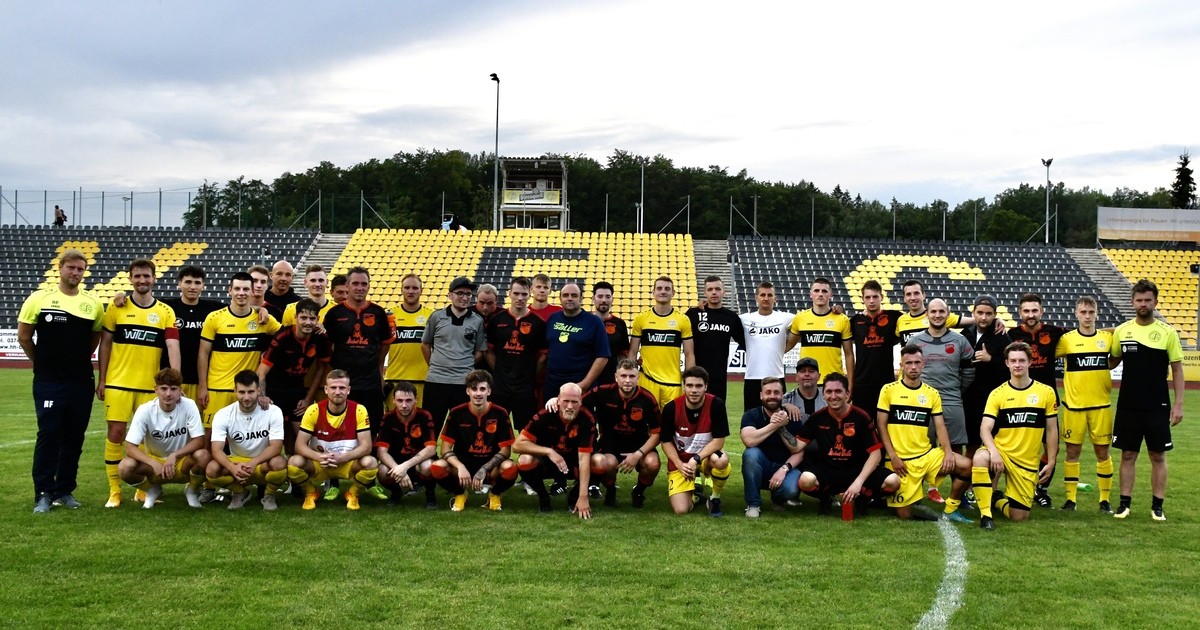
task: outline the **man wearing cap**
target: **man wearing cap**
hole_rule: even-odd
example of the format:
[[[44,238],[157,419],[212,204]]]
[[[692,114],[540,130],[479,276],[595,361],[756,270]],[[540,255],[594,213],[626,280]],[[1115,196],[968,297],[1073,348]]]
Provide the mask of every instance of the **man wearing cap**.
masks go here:
[[[963,405],[966,422],[967,444],[966,456],[972,457],[976,449],[982,444],[979,429],[987,399],[991,392],[1009,379],[1009,372],[1004,359],[1003,350],[1011,341],[997,318],[998,301],[991,295],[980,295],[974,302],[972,313],[975,323],[963,329],[962,334],[974,350],[975,379],[963,391]]]
[[[422,352],[429,364],[423,400],[424,407],[432,416],[439,434],[449,409],[469,401],[463,383],[487,348],[483,318],[471,308],[471,299],[476,286],[466,277],[457,277],[450,283],[449,294],[450,305],[431,314],[422,337]]]
[[[796,388],[784,395],[782,399],[782,405],[794,419],[802,423],[815,412],[826,406],[821,388],[817,384],[820,379],[819,366],[818,361],[811,357],[802,357],[797,361],[795,374]]]

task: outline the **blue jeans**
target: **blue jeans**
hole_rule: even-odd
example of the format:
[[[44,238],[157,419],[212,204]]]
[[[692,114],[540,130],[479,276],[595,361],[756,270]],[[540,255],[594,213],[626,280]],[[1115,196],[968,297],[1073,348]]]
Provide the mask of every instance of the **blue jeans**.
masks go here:
[[[767,485],[772,477],[784,463],[784,461],[773,462],[758,447],[748,447],[742,455],[742,472],[744,487],[744,498],[748,507],[762,507],[761,490],[767,489]],[[787,473],[783,482],[779,488],[771,492],[771,497],[773,501],[781,503],[797,497],[799,493],[798,480],[801,473],[800,469],[793,469]]]

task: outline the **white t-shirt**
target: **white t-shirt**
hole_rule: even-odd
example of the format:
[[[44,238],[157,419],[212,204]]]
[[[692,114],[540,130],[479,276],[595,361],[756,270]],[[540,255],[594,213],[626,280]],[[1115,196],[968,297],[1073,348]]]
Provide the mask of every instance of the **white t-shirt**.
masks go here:
[[[247,415],[240,410],[240,405],[236,402],[221,409],[214,415],[211,438],[213,442],[225,442],[231,456],[253,458],[257,456],[268,447],[270,440],[284,440],[283,415],[279,407],[271,404],[266,411],[256,406],[252,414]]]
[[[746,379],[760,379],[772,376],[781,377],[785,375],[783,358],[789,327],[794,317],[792,313],[776,310],[768,315],[760,315],[757,310],[739,315],[745,332]]]
[[[144,445],[146,453],[159,458],[164,458],[185,445],[191,439],[204,435],[200,414],[195,402],[187,398],[181,398],[173,411],[167,412],[162,410],[157,399],[145,403],[138,407],[128,425],[125,441],[139,446]]]

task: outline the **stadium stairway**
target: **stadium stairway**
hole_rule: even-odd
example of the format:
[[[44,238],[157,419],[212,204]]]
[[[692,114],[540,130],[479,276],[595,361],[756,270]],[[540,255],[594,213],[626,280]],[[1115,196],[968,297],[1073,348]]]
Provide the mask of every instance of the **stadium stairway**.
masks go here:
[[[319,233],[314,241],[312,246],[295,266],[296,274],[292,284],[293,289],[301,296],[305,296],[304,281],[304,269],[313,264],[318,264],[322,266],[331,280],[333,268],[349,243],[353,235],[349,234],[335,234]]]
[[[1123,319],[1132,319],[1135,315],[1130,299],[1131,284],[1101,251],[1093,249],[1077,249],[1068,248],[1067,252],[1071,257],[1091,279],[1120,313]]]
[[[727,308],[737,311],[737,284],[729,261],[730,255],[729,244],[727,240],[694,240],[693,245],[695,260],[695,271],[697,283],[697,295],[699,300],[704,300],[704,279],[711,275],[721,276],[726,292],[723,305]]]

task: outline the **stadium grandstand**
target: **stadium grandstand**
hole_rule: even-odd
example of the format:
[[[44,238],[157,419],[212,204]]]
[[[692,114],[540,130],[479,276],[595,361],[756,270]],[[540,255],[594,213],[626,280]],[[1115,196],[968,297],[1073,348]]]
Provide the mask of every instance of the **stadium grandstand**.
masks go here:
[[[544,230],[516,230],[461,232],[416,230],[359,229],[355,233],[334,266],[333,273],[344,273],[354,265],[363,265],[372,271],[372,300],[390,308],[401,305],[400,279],[409,272],[418,274],[424,282],[425,300],[432,305],[444,304],[451,279],[460,276],[471,277],[475,282],[495,284],[502,301],[512,277],[545,273],[554,279],[550,302],[558,304],[557,289],[569,282],[578,282],[583,290],[583,309],[591,310],[591,284],[605,279],[616,286],[612,311],[628,319],[653,306],[652,289],[655,278],[665,274],[674,280],[677,292],[675,304],[686,307],[697,302],[693,244],[690,235],[666,234],[585,233]]]
[[[816,276],[831,279],[835,302],[855,312],[864,309],[860,294],[863,281],[876,278],[884,288],[886,309],[904,310],[902,284],[912,278],[924,283],[927,296],[946,299],[953,312],[967,314],[978,294],[993,294],[1001,303],[998,314],[1010,328],[1018,323],[1016,310],[1020,295],[1028,291],[1042,294],[1046,314],[1043,321],[1074,328],[1074,302],[1079,295],[1095,295],[1100,303],[1099,326],[1116,326],[1122,319],[1118,310],[1062,246],[997,243],[871,240],[842,238],[738,237],[730,239],[730,257],[737,286],[739,310],[753,309],[756,285],[766,279],[776,284],[777,308],[794,312],[809,307],[809,285]]]
[[[0,300],[0,327],[16,329],[16,316],[23,301],[34,291],[58,283],[57,257],[66,249],[80,249],[88,258],[89,267],[83,285],[106,303],[114,293],[131,291],[127,265],[136,258],[149,258],[156,263],[160,295],[173,297],[176,274],[180,266],[192,264],[204,267],[208,277],[203,297],[220,301],[227,300],[227,279],[234,271],[244,271],[251,264],[272,262],[281,258],[297,262],[309,251],[316,236],[315,230],[290,230],[263,228],[190,230],[152,227],[143,228],[83,227],[63,228],[2,226],[0,230],[0,260],[5,271]]]
[[[1129,248],[1104,248],[1104,253],[1112,263],[1131,284],[1142,278],[1148,278],[1154,281],[1159,289],[1159,314],[1179,332],[1185,345],[1195,345],[1197,338],[1197,313],[1198,305],[1197,276],[1191,270],[1192,265],[1200,263],[1200,250],[1192,249],[1184,250]]]

